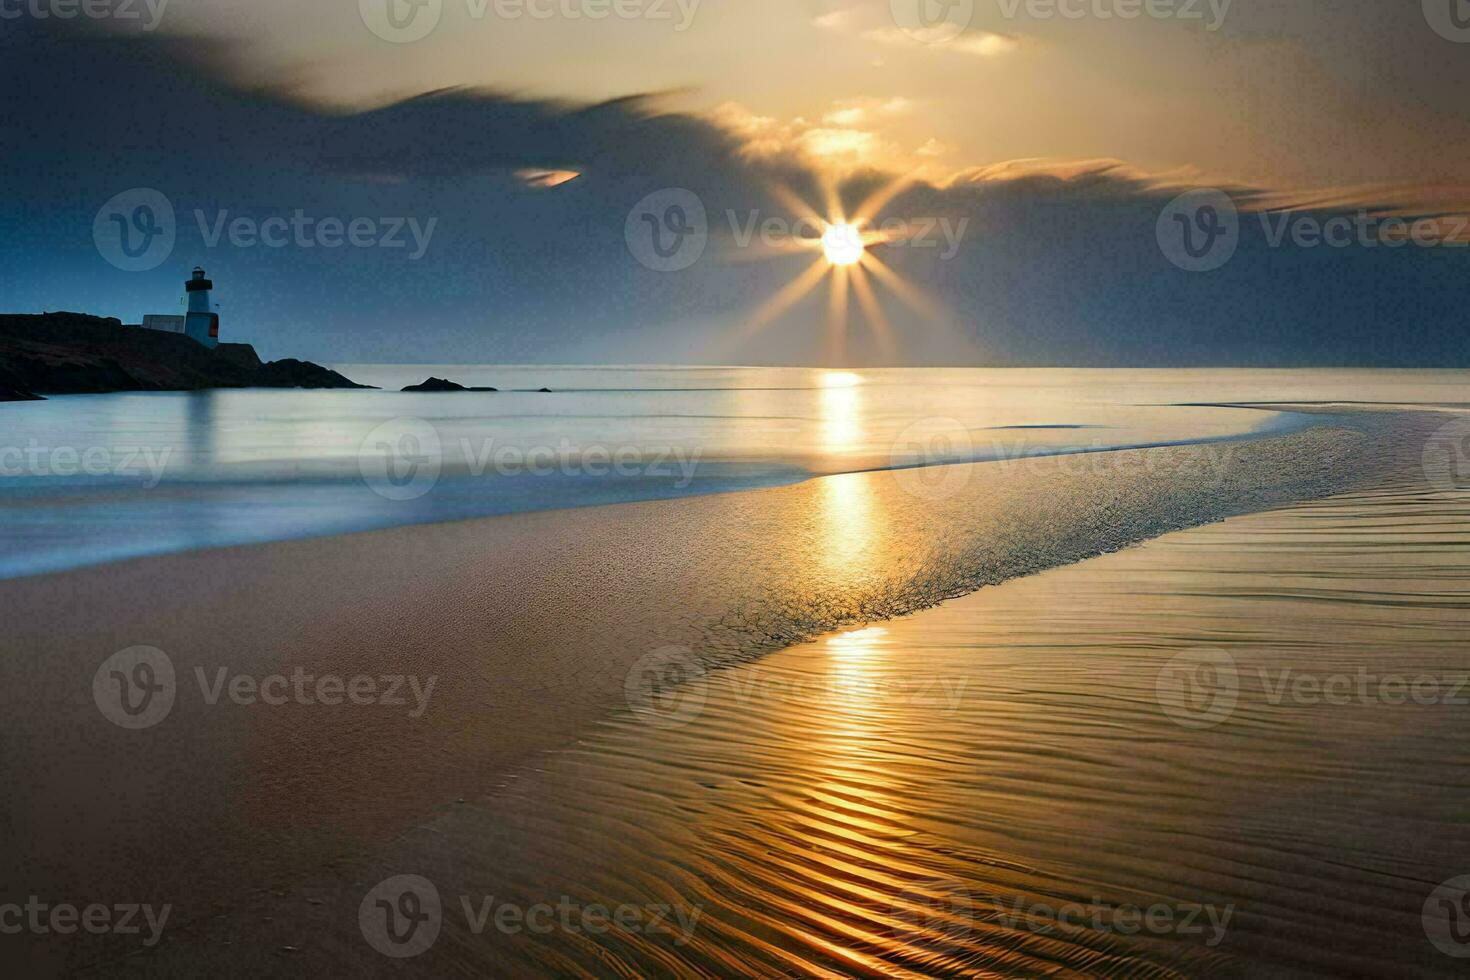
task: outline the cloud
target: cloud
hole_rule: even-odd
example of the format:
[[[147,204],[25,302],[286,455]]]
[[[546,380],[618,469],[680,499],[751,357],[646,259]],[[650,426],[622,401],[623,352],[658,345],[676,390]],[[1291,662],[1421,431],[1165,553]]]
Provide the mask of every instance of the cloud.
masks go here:
[[[894,97],[886,99],[867,98],[839,100],[823,118],[824,123],[840,126],[857,126],[869,121],[885,119],[909,114],[913,111],[915,104],[912,100],[902,97]]]
[[[855,12],[850,9],[838,9],[813,18],[812,23],[819,28],[826,30],[843,31],[850,29],[855,19]]]
[[[795,139],[795,146],[805,154],[818,159],[848,166],[870,165],[880,144],[876,134],[866,131],[841,128],[813,128],[802,133]]]
[[[854,99],[837,102],[818,124],[801,117],[783,122],[772,117],[757,115],[738,103],[724,103],[708,115],[709,119],[740,141],[742,156],[751,161],[812,168],[831,174],[894,166],[901,162],[902,152],[896,144],[871,128],[861,128],[860,124],[869,121],[877,122],[906,112],[912,103],[904,99]]]
[[[928,38],[921,32],[911,32],[890,26],[870,29],[862,32],[861,36],[866,40],[885,45],[930,50],[940,50],[985,58],[994,58],[1009,54],[1021,48],[1020,40],[1014,36],[985,32],[966,32],[950,38],[942,31],[936,28]]]
[[[903,29],[895,25],[875,7],[858,7],[835,10],[812,19],[813,25],[824,31],[855,36],[876,44],[922,51],[945,51],[984,58],[994,58],[1009,54],[1019,49],[1021,42],[1019,37],[991,32],[968,30],[953,36],[946,24],[927,29]]]
[[[577,171],[560,170],[522,169],[515,171],[515,176],[528,186],[542,188],[553,188],[569,182],[581,176]]]

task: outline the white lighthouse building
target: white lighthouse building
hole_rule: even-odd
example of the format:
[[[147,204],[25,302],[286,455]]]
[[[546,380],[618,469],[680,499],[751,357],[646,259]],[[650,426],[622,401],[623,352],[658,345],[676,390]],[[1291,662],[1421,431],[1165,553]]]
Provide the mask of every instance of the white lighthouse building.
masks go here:
[[[184,333],[207,347],[212,348],[217,346],[219,335],[219,316],[211,310],[210,300],[212,281],[206,278],[205,271],[202,267],[194,267],[192,278],[185,283],[188,302]]]
[[[217,347],[219,340],[219,317],[211,308],[212,281],[208,279],[203,267],[195,267],[190,279],[185,282],[187,302],[187,311],[184,316],[170,315],[145,315],[143,322],[144,328],[185,334],[208,348]]]

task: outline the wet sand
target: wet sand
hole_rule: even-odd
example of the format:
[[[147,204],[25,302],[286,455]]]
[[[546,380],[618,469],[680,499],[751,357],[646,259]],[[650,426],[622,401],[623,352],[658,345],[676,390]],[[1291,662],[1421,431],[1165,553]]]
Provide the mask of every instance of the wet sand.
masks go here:
[[[619,712],[491,798],[453,808],[401,837],[347,880],[320,877],[276,902],[277,924],[230,917],[160,954],[160,966],[230,968],[229,943],[295,951],[277,956],[294,968],[386,971],[387,961],[365,944],[351,910],[379,880],[410,873],[433,883],[442,904],[441,930],[429,951],[393,967],[417,974],[590,975],[1452,976],[1461,963],[1431,942],[1423,913],[1439,883],[1470,871],[1463,802],[1469,789],[1470,496],[1402,487],[1349,494],[1176,533],[1114,555],[1016,580],[887,624],[836,634],[686,682],[658,703]],[[1236,680],[1193,698],[1166,680],[1199,656],[1230,665]],[[563,923],[538,934],[518,918],[474,929],[469,908],[571,909]],[[626,928],[595,933],[584,909],[630,910]]]
[[[119,937],[26,943],[24,953],[43,970],[126,963],[167,972],[398,968],[365,945],[355,911],[380,872],[426,874],[447,893],[543,896],[561,880],[568,895],[654,888],[696,900],[708,924],[697,951],[630,947],[620,955],[639,969],[867,969],[922,953],[998,970],[997,951],[923,939],[893,948],[873,943],[870,906],[896,881],[942,891],[978,868],[1007,866],[1019,895],[1074,874],[1056,853],[1015,854],[1015,840],[1058,833],[1098,832],[1077,800],[1057,799],[1050,815],[1023,808],[873,872],[857,834],[893,835],[894,846],[962,824],[928,785],[980,766],[946,805],[972,814],[996,809],[985,780],[988,717],[914,716],[900,734],[913,745],[887,760],[893,729],[869,745],[869,704],[829,704],[768,718],[723,706],[716,692],[691,724],[668,730],[627,709],[628,670],[650,651],[681,645],[716,678],[781,667],[841,638],[756,658],[827,630],[882,620],[994,583],[1120,548],[1171,529],[1383,481],[1434,422],[1369,417],[1300,435],[1242,444],[1216,473],[1188,449],[1105,454],[1085,467],[1061,460],[954,467],[941,497],[888,472],[834,477],[779,490],[427,527],[163,558],[0,585],[0,625],[12,650],[0,678],[15,695],[0,748],[9,841],[5,895],[173,904],[166,941],[143,953]],[[266,675],[299,667],[316,674],[435,677],[426,711],[405,706],[208,704],[193,672]],[[123,731],[99,715],[90,685],[108,654],[140,643],[167,651],[179,675],[178,699],[166,720],[143,731]],[[472,935],[446,921],[442,940],[408,966],[428,972],[620,969],[583,935],[557,947]],[[1020,631],[1068,622],[1068,603],[1015,590],[1143,553],[1147,548],[981,591],[975,598],[1036,619]],[[1113,934],[1082,963],[1195,962],[1167,940],[1141,953]],[[1198,790],[1167,753],[1152,762],[1133,800]],[[1078,706],[1092,693],[1067,650],[1035,682]],[[1041,960],[1026,934],[1007,939],[1017,969],[1071,965],[1072,946],[1045,935]],[[1049,749],[1009,781],[1063,795],[1073,775]],[[1162,739],[1141,710],[1091,723],[1143,744],[1178,744],[1183,728]],[[822,873],[774,904],[749,889],[758,866],[785,881],[815,867]],[[1077,608],[1079,619],[1140,608],[1123,570],[1101,576],[1125,591]],[[952,640],[953,676],[973,678],[980,639]],[[751,771],[734,777],[700,770],[727,753]],[[929,673],[904,648],[892,677]],[[848,850],[823,848],[822,837],[846,838]],[[1108,767],[1086,775],[1101,794]],[[75,616],[57,623],[58,595]],[[1143,887],[1099,876],[1096,886]],[[1034,670],[1029,655],[1006,669]]]

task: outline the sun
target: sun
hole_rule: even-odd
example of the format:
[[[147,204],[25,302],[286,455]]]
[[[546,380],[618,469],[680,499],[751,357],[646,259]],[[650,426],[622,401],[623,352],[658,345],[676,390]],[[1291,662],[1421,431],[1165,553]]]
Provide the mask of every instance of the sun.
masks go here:
[[[826,258],[831,265],[840,267],[856,265],[863,257],[865,246],[861,233],[855,225],[844,223],[837,223],[828,226],[821,239],[821,245]]]
[[[883,209],[914,182],[914,176],[902,176],[874,191],[854,212],[847,211],[836,188],[826,178],[818,178],[826,198],[825,218],[781,182],[770,185],[775,195],[799,217],[798,226],[824,229],[819,238],[801,234],[790,236],[788,241],[750,253],[761,258],[806,252],[820,252],[813,262],[790,282],[754,309],[732,332],[725,345],[728,351],[736,350],[789,311],[824,280],[829,280],[825,358],[834,365],[845,359],[850,297],[855,298],[883,355],[896,354],[893,329],[878,298],[876,284],[885,287],[890,294],[924,321],[945,324],[949,315],[929,297],[905,281],[877,255],[878,248],[906,243],[906,225],[873,227]]]

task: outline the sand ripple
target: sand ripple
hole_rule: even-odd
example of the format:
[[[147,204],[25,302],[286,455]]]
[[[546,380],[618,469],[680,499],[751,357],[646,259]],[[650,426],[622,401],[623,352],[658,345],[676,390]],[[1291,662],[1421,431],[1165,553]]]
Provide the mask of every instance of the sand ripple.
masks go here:
[[[790,975],[1153,976],[1300,974],[1451,974],[1455,965],[1426,939],[1420,911],[1437,883],[1466,871],[1463,801],[1470,782],[1464,707],[1448,702],[1467,669],[1465,632],[1470,617],[1470,497],[1399,486],[1303,504],[1167,536],[1142,547],[985,590],[906,619],[828,637],[673,688],[657,712],[624,710],[487,801],[460,806],[397,844],[366,876],[411,868],[433,879],[442,895],[494,895],[499,902],[699,909],[691,935],[474,933],[454,910],[433,953],[411,966],[447,971],[604,976]],[[1236,679],[1229,711],[1217,711],[1224,684],[1189,702],[1159,692],[1176,656],[1202,652],[1227,658]],[[1360,677],[1377,679],[1336,704],[1281,685],[1281,677]],[[1391,703],[1379,680],[1435,678],[1438,701]],[[1170,915],[1169,925],[1129,929],[1131,907]]]

